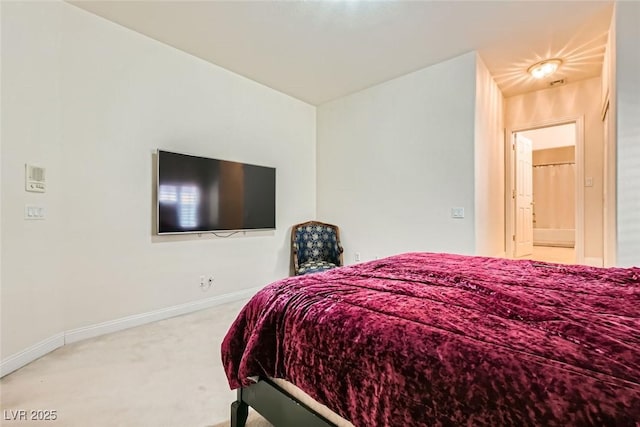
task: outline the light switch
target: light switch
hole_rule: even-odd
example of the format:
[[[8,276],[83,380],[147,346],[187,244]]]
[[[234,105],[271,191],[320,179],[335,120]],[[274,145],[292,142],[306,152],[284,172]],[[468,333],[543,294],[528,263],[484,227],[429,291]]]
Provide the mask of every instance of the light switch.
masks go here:
[[[591,177],[585,177],[585,187],[592,187],[593,185],[593,178]]]
[[[460,207],[454,207],[452,208],[451,209],[451,217],[454,218],[464,218],[464,208]]]
[[[45,217],[45,208],[40,206],[25,205],[25,212],[24,216],[26,220],[35,220],[44,219]]]

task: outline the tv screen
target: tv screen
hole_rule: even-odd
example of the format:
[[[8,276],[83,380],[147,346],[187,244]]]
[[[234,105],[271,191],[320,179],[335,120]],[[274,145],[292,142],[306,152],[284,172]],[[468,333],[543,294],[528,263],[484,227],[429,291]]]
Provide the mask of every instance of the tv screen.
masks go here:
[[[195,156],[159,150],[157,158],[157,234],[193,233],[261,229],[275,229],[276,201],[276,172],[274,168]]]

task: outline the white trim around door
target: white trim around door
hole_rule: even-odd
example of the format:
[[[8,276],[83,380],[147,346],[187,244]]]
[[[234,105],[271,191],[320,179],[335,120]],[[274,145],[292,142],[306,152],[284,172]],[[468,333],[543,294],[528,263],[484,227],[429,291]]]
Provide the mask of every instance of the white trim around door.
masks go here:
[[[575,123],[576,134],[575,139],[576,178],[575,235],[575,244],[576,264],[584,264],[584,143],[584,116],[571,116],[546,121],[526,123],[506,129],[505,148],[505,238],[506,253],[508,258],[513,258],[515,253],[515,245],[513,238],[515,231],[515,201],[514,197],[515,171],[515,160],[513,140],[514,133],[566,124]]]

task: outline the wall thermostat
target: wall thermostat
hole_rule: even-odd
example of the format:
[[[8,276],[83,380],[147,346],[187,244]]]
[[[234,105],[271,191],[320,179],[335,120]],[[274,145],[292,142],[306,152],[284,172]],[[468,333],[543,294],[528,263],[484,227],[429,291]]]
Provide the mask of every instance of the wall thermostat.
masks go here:
[[[25,167],[25,190],[31,192],[36,192],[45,193],[45,168],[40,167],[26,164]]]

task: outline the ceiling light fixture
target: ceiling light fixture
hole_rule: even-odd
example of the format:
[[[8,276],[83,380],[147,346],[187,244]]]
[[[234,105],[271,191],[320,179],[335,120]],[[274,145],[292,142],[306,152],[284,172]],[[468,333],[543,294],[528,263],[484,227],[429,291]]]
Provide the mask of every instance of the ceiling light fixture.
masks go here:
[[[562,63],[562,59],[555,58],[554,59],[550,59],[539,62],[529,67],[527,71],[531,74],[534,78],[539,79],[546,77],[554,73],[559,67]]]

